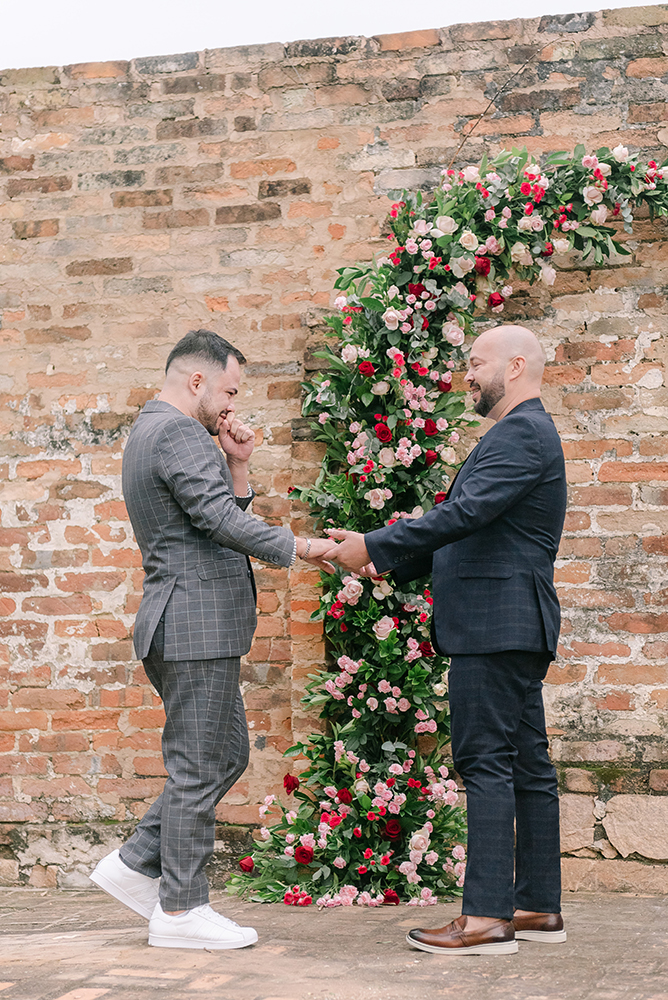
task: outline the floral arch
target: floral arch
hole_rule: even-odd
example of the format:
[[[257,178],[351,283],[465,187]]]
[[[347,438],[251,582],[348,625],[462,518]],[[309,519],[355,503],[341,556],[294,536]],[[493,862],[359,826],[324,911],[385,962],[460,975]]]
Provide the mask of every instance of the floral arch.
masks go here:
[[[324,525],[368,531],[399,518],[417,517],[445,497],[444,489],[459,463],[455,448],[463,428],[475,422],[465,408],[464,393],[452,390],[452,372],[465,357],[465,339],[478,323],[502,313],[518,282],[554,284],[558,273],[553,264],[575,253],[590,267],[629,253],[618,238],[620,224],[631,233],[634,206],[645,203],[651,216],[668,214],[668,188],[660,165],[642,163],[622,145],[587,155],[584,146],[548,155],[540,165],[516,148],[478,166],[444,170],[442,185],[428,197],[404,192],[389,212],[388,253],[369,263],[339,271],[337,313],[327,319],[336,346],[319,353],[327,367],[305,386],[304,414],[311,416],[316,439],[327,444],[322,469],[315,485],[295,491]],[[431,594],[426,580],[401,590],[385,580],[361,580],[351,573],[324,576],[320,610],[331,653],[331,664],[311,678],[304,701],[328,721],[330,730],[286,752],[299,760],[299,774],[287,774],[283,784],[295,807],[287,808],[269,795],[260,810],[264,823],[257,849],[240,863],[241,871],[227,885],[256,899],[299,905],[430,904],[462,887],[465,869],[465,824],[455,784],[441,760],[448,733],[446,661],[434,654],[430,641]]]

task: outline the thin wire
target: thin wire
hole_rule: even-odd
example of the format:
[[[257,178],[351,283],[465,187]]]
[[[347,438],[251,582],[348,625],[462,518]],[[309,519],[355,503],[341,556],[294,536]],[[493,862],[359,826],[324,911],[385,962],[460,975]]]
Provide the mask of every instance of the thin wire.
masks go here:
[[[459,146],[455,152],[446,169],[450,169],[457,158],[460,152],[468,140],[473,134],[492,106],[497,102],[499,98],[507,89],[512,82],[547,48],[560,39],[558,38],[547,43],[540,49],[531,55],[525,62],[506,82],[499,90],[490,101],[471,129],[467,132]]]

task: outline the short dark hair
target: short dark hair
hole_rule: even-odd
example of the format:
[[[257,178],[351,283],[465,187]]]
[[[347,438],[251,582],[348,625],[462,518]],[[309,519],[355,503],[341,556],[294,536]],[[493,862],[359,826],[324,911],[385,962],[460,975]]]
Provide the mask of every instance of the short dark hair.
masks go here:
[[[165,373],[169,370],[170,365],[177,359],[186,357],[196,359],[203,364],[217,365],[225,370],[230,356],[235,357],[239,364],[243,364],[247,361],[243,354],[226,340],[214,332],[203,329],[199,329],[188,332],[171,350],[166,362]]]

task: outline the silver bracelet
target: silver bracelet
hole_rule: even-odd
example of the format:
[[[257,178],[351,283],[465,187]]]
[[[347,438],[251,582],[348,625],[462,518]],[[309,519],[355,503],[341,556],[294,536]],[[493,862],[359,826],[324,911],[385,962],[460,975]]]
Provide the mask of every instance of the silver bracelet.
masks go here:
[[[303,555],[299,557],[302,559],[305,560],[309,557],[308,556],[310,551],[311,545],[312,540],[309,538],[306,544],[306,548]]]

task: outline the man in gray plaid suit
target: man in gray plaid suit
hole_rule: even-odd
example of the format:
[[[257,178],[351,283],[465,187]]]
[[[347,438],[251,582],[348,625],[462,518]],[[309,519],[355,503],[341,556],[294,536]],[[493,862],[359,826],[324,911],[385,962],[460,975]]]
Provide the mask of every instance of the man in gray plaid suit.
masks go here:
[[[162,753],[168,775],[163,792],[122,847],[101,860],[91,877],[96,884],[149,920],[149,944],[161,947],[226,949],[244,947],[258,940],[254,928],[243,928],[212,910],[208,903],[208,885],[204,870],[214,848],[215,806],[246,769],[250,757],[247,727],[239,685],[240,656],[249,651],[256,624],[256,592],[248,556],[287,568],[299,556],[323,568],[331,568],[319,558],[330,545],[329,540],[296,538],[288,528],[269,526],[246,513],[254,495],[246,477],[255,435],[234,414],[244,356],[223,338],[206,330],[192,331],[175,345],[167,360],[165,386],[157,399],[146,403],[131,432],[123,458],[123,491],[146,574],[134,635],[135,650],[166,708]]]

